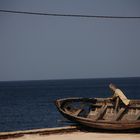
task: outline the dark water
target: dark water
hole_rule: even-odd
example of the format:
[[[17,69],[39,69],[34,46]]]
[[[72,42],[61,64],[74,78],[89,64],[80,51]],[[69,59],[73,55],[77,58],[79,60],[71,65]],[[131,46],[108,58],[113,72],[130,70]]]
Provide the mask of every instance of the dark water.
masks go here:
[[[61,126],[70,125],[70,122],[65,120],[56,109],[53,101],[59,98],[72,97],[107,97],[112,95],[108,87],[109,83],[113,83],[123,90],[128,98],[140,99],[140,78],[122,78],[120,79],[95,79],[73,80],[61,80],[39,81],[34,81],[12,82],[0,82],[0,131],[10,131],[30,129],[40,128],[53,127],[57,127]]]

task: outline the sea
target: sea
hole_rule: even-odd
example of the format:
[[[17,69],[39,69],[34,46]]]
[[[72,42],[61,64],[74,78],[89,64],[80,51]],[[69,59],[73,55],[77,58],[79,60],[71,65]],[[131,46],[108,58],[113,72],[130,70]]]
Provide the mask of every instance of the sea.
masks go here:
[[[101,78],[99,79],[82,79],[60,80],[48,80],[26,81],[12,81],[0,82],[0,132],[7,132],[11,131],[24,130],[44,128],[49,128],[65,126],[74,124],[73,122],[69,121],[62,116],[57,110],[54,101],[57,99],[71,97],[88,97],[92,98],[97,97],[111,97],[112,95],[108,86],[111,83],[113,83],[124,92],[127,97],[131,99],[140,99],[140,78]]]

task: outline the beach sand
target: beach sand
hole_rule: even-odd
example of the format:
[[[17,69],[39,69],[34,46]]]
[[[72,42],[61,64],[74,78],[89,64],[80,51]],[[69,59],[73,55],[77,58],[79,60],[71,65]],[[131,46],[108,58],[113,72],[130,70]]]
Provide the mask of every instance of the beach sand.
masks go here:
[[[75,132],[71,133],[58,134],[44,135],[36,135],[38,134],[30,135],[24,135],[23,137],[8,139],[9,140],[140,140],[140,133],[138,134],[134,134],[132,133],[128,134],[124,134],[108,133],[97,133],[91,132],[93,133],[89,132],[90,133],[86,132]]]

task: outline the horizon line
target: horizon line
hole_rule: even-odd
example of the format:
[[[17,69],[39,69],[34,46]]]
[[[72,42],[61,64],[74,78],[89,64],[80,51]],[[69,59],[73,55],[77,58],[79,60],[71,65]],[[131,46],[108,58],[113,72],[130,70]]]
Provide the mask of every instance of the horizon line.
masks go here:
[[[0,81],[1,82],[23,82],[36,81],[57,81],[70,80],[86,80],[99,79],[126,79],[130,78],[128,79],[133,78],[140,78],[140,76],[136,76],[132,77],[105,77],[101,78],[103,77],[93,78],[69,78],[55,79],[39,79],[33,80],[29,79],[27,80],[8,80]]]

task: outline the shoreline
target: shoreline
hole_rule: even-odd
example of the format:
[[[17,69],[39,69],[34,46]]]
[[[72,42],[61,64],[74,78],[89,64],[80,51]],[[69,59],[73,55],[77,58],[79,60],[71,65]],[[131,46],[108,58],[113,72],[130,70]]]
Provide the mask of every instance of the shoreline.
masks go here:
[[[117,134],[101,133],[93,133],[89,132],[91,133],[83,132],[75,132],[71,133],[59,134],[43,135],[26,135],[22,137],[18,138],[10,139],[8,140],[57,140],[55,139],[60,140],[86,140],[84,139],[89,140],[94,140],[92,139],[97,140],[139,140],[140,138],[140,134]]]
[[[28,130],[15,131],[7,132],[0,132],[0,139],[5,139],[14,138],[21,137],[25,135],[32,135],[36,134],[41,135],[47,135],[61,133],[67,133],[80,131],[79,130],[77,126],[65,126],[67,127],[63,127],[49,128],[36,129]]]
[[[113,131],[97,130],[96,129],[92,131],[89,130],[89,131],[81,127],[77,126],[67,126],[65,127],[47,128],[39,129],[25,130],[21,131],[5,132],[0,132],[0,139],[5,140],[3,139],[14,140],[25,140],[23,139],[30,140],[45,140],[49,139],[56,140],[54,139],[61,140],[68,140],[70,139],[85,140],[83,139],[92,140],[94,136],[94,139],[97,140],[95,139],[102,140],[112,140],[110,139],[117,140],[117,139],[132,140],[130,139],[136,140],[140,139],[140,131],[125,131],[127,132],[120,131],[122,132],[117,131]]]

